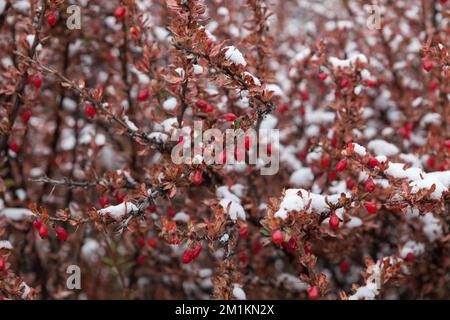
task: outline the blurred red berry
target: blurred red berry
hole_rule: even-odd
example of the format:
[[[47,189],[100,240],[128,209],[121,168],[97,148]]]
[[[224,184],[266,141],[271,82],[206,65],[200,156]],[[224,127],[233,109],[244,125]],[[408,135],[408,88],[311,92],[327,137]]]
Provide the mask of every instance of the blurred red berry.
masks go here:
[[[45,239],[47,237],[48,233],[48,229],[47,225],[43,224],[42,224],[39,229],[39,234],[42,239]]]
[[[120,6],[116,8],[114,14],[115,18],[118,20],[122,19],[125,16],[126,12],[126,7],[122,6]]]
[[[315,286],[308,288],[308,296],[309,300],[317,300],[319,299],[319,295],[318,288]]]
[[[58,239],[62,241],[66,241],[68,237],[68,233],[63,227],[59,226],[57,226],[55,230],[56,234]]]
[[[56,24],[57,20],[57,17],[55,13],[54,12],[50,12],[47,16],[47,22],[50,27],[52,27]]]
[[[346,169],[347,163],[346,159],[343,159],[339,161],[336,166],[336,171],[339,172],[344,171]]]
[[[281,231],[280,230],[276,230],[272,232],[272,242],[277,245],[280,245],[283,241],[283,235]]]
[[[340,223],[339,219],[335,213],[331,214],[329,220],[329,224],[330,228],[334,230],[338,229]]]

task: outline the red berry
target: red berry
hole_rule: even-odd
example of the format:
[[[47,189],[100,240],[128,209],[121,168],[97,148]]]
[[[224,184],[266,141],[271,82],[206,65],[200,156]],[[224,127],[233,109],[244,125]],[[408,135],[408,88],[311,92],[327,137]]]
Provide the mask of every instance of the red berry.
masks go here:
[[[433,80],[430,84],[429,86],[429,90],[432,91],[436,91],[434,90],[438,89],[439,85],[439,83]]]
[[[447,139],[444,143],[445,147],[450,149],[450,138],[448,141]]]
[[[62,241],[66,241],[68,237],[68,233],[65,229],[60,226],[57,226],[55,230],[56,234],[58,239]]]
[[[136,257],[136,265],[138,266],[142,266],[146,261],[148,257],[146,254],[141,254]]]
[[[50,27],[53,27],[56,23],[57,21],[57,17],[55,13],[54,12],[50,12],[47,17],[47,22]]]
[[[349,83],[350,82],[348,78],[344,78],[344,80],[343,78],[339,84],[340,89],[342,89],[346,87]]]
[[[204,112],[209,113],[213,111],[214,109],[212,105],[211,104],[207,104],[206,108],[205,108]]]
[[[283,242],[283,235],[281,231],[280,230],[276,230],[272,232],[272,240],[274,244],[279,245]]]
[[[346,182],[346,184],[347,188],[351,190],[352,188],[353,190],[354,184],[354,183],[352,179],[350,178],[348,178]]]
[[[248,227],[246,225],[242,225],[240,228],[239,232],[241,237],[245,240],[247,240],[249,235]]]
[[[328,180],[332,181],[336,180],[337,176],[337,172],[334,170],[330,170],[328,174]]]
[[[318,288],[315,286],[308,288],[308,296],[309,300],[318,300],[319,298]]]
[[[377,210],[377,204],[375,202],[365,201],[364,205],[366,209],[368,212],[368,213],[372,214],[376,214]]]
[[[144,247],[145,245],[145,238],[142,236],[138,236],[136,239],[137,243],[140,247]]]
[[[330,158],[329,157],[327,154],[324,154],[321,159],[322,170],[323,169],[329,168],[328,167]]]
[[[271,144],[267,144],[266,148],[266,152],[268,156],[271,156],[272,152],[272,148]]]
[[[329,224],[330,228],[334,230],[338,229],[340,222],[338,217],[333,213],[333,215],[332,213],[329,219]]]
[[[432,70],[433,66],[433,61],[430,59],[427,58],[423,60],[423,69],[428,72]]]
[[[259,253],[261,249],[261,245],[259,239],[255,239],[252,243],[251,245],[251,249],[253,254],[257,254]]]
[[[288,104],[283,104],[278,107],[278,111],[281,113],[283,113],[288,110]]]
[[[145,90],[140,91],[137,96],[137,100],[142,101],[144,101],[148,99],[149,95],[149,93],[147,89],[143,89]]]
[[[343,260],[340,265],[340,269],[342,273],[346,273],[350,271],[350,264],[347,260]]]
[[[171,207],[169,207],[168,212],[168,216],[172,218],[173,217],[174,217],[176,213],[174,209]]]
[[[205,110],[207,108],[208,104],[205,100],[197,100],[196,103],[196,107],[202,110]]]
[[[103,196],[99,198],[99,202],[101,207],[103,208],[109,205],[109,201],[108,197],[104,196]]]
[[[0,257],[0,272],[2,272],[6,270],[6,263],[5,259]]]
[[[93,105],[92,104],[88,104],[85,109],[86,113],[87,114],[89,118],[93,118],[95,115],[95,109]]]
[[[248,259],[248,254],[244,251],[242,251],[238,256],[239,261],[243,263],[247,263]]]
[[[19,147],[18,143],[17,143],[14,141],[12,141],[9,145],[9,149],[15,153],[17,153],[18,152],[20,147]]]
[[[202,250],[202,245],[199,243],[198,243],[192,252],[192,258],[195,259],[199,256]]]
[[[373,80],[369,79],[368,79],[366,80],[365,81],[365,85],[369,87],[373,88],[377,86],[377,82]]]
[[[34,87],[37,89],[41,88],[42,84],[42,79],[38,76],[34,78],[33,81]]]
[[[117,20],[121,19],[125,16],[126,12],[126,7],[122,6],[120,6],[116,8],[114,13],[115,17]]]
[[[412,262],[414,259],[415,258],[414,253],[410,252],[406,255],[406,260],[410,262]]]
[[[373,192],[375,189],[375,185],[372,179],[373,178],[368,178],[365,183],[365,190],[368,192]]]
[[[427,164],[430,169],[431,167],[431,169],[435,167],[436,163],[435,158],[430,156],[427,160]]]
[[[229,113],[225,114],[225,117],[226,121],[232,122],[236,120],[237,118],[238,117],[234,114],[232,113]]]
[[[152,238],[150,240],[149,238],[147,242],[150,247],[154,249],[157,247],[157,243],[156,239]]]
[[[245,149],[248,150],[250,149],[251,145],[251,140],[250,136],[245,136],[245,140],[244,141],[245,145]]]
[[[202,175],[202,171],[200,170],[196,170],[194,174],[192,182],[197,185],[200,185],[203,181]]]
[[[441,5],[442,4],[446,4],[448,0],[440,0]]]
[[[47,225],[43,224],[42,224],[39,229],[39,234],[42,239],[45,239],[46,238],[48,234],[48,230]]]
[[[309,95],[307,91],[301,91],[300,94],[300,98],[304,101],[308,101],[309,99]]]
[[[183,264],[187,264],[191,262],[193,259],[193,253],[191,249],[186,249],[183,254],[182,257],[182,262]]]
[[[30,121],[31,115],[31,111],[28,110],[26,111],[22,114],[22,119],[25,124],[28,123],[29,119]]]
[[[35,230],[39,230],[42,225],[42,222],[39,218],[37,219],[33,222],[33,227]]]
[[[318,75],[318,79],[322,81],[326,80],[328,76],[328,74],[324,73],[319,73]]]
[[[380,164],[378,160],[374,157],[371,157],[368,162],[368,164],[372,167],[378,167]]]
[[[346,168],[347,163],[346,159],[343,159],[339,161],[336,166],[336,171],[339,172],[344,171]]]
[[[304,245],[304,248],[305,254],[310,254],[312,253],[312,249],[310,244],[308,243]]]
[[[152,205],[148,207],[148,211],[151,213],[155,213],[157,209],[156,205]]]

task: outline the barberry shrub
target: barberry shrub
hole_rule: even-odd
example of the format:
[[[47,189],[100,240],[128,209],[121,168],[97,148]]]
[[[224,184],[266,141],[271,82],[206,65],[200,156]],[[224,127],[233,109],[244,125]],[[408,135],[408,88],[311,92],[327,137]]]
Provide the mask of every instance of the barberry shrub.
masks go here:
[[[387,299],[448,298],[450,263],[449,218],[450,180],[450,62],[448,50],[450,27],[450,7],[447,1],[429,0],[373,1],[251,0],[154,0],[70,1],[48,0],[0,0],[0,299],[176,299]],[[279,155],[280,167],[275,175],[261,175],[261,163],[225,164],[233,154],[219,153],[217,165],[198,161],[176,164],[170,155],[175,146],[193,143],[187,130],[173,140],[176,129],[193,126],[194,121],[202,121],[203,130],[250,129],[280,129],[279,140],[260,146],[254,137],[245,136],[243,150],[235,150],[235,158],[247,158],[252,148],[265,148],[268,155]],[[81,288],[73,291],[66,287],[67,267],[73,265],[81,267]],[[68,28],[68,5],[80,6],[81,29]]]

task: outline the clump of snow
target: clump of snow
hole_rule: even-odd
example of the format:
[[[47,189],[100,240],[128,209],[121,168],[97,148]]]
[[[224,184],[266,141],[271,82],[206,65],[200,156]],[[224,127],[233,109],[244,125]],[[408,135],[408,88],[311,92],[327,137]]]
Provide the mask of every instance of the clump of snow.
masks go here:
[[[3,216],[12,220],[19,221],[29,216],[34,216],[33,212],[31,210],[24,208],[5,208],[0,211],[0,217]]]
[[[128,116],[124,116],[123,119],[123,120],[127,126],[129,130],[131,130],[133,132],[137,132],[138,130],[137,126],[130,120],[129,120]]]
[[[102,254],[103,256],[104,251],[97,240],[89,238],[86,238],[81,248],[81,256],[84,260],[92,263],[97,261]]]
[[[416,256],[420,255],[424,252],[425,248],[424,244],[420,243],[411,240],[407,242],[406,242],[402,248],[400,252],[400,256],[403,258],[407,258],[406,257],[409,253],[413,253]]]
[[[203,67],[197,64],[193,64],[193,70],[195,75],[198,75],[203,73]]]
[[[312,184],[314,180],[314,175],[311,169],[312,168],[302,168],[297,170],[293,173],[292,174],[290,178],[290,183],[295,186],[298,187],[310,187]]]
[[[334,69],[342,68],[351,68],[355,66],[357,62],[358,61],[363,64],[367,64],[368,60],[366,56],[360,53],[357,52],[350,55],[350,58],[344,60],[334,57],[330,57],[329,60]]]
[[[216,192],[216,196],[221,199],[219,203],[226,212],[228,212],[231,220],[236,221],[238,218],[244,220],[246,219],[245,212],[244,208],[242,207],[240,198],[227,187],[229,186],[222,186],[217,188]]]
[[[362,157],[365,157],[366,153],[367,155],[366,148],[356,143],[353,143],[354,149],[353,149],[355,153]]]
[[[189,222],[190,218],[190,216],[184,212],[178,212],[173,218],[172,220],[178,222],[182,222],[186,223]]]
[[[430,212],[429,212],[422,216],[421,219],[424,225],[423,227],[423,231],[427,237],[430,242],[432,242],[436,240],[441,237],[443,233],[442,226],[439,220]]]
[[[163,108],[167,111],[171,111],[175,109],[177,105],[177,99],[175,97],[171,97],[169,98],[163,102]]]
[[[384,140],[378,139],[369,142],[367,146],[369,150],[371,150],[375,155],[379,155],[392,156],[396,155],[400,152],[399,151],[398,147],[393,144],[389,143]]]
[[[0,250],[2,249],[11,250],[13,249],[12,244],[7,240],[1,240],[0,243]]]
[[[234,64],[239,65],[245,66],[248,64],[247,63],[243,55],[242,54],[236,47],[232,46],[228,46],[223,49],[227,50],[225,52],[225,59],[226,59]]]
[[[31,292],[31,288],[24,282],[23,281],[20,285],[20,289],[23,290],[22,293],[21,298],[23,299],[27,299]]]
[[[289,189],[285,191],[285,195],[280,205],[279,210],[275,213],[275,217],[281,218],[283,220],[287,218],[289,212],[294,211],[301,211],[306,209],[310,213],[314,211],[318,213],[329,212],[329,207],[327,203],[333,204],[337,204],[342,194],[325,195],[315,194],[303,189]],[[343,194],[347,197],[351,196],[348,194]]]
[[[299,291],[303,291],[308,289],[308,285],[300,280],[300,279],[290,274],[286,273],[282,273],[278,275],[277,280],[278,285],[282,283],[285,283],[292,287],[294,290]]]
[[[138,210],[137,206],[130,202],[123,202],[115,206],[109,206],[105,208],[98,210],[99,214],[103,215],[108,214],[112,217],[117,218],[121,217],[134,211],[138,211]]]
[[[239,300],[246,300],[246,295],[244,291],[239,284],[235,284],[234,283],[232,292],[234,297],[235,298]]]

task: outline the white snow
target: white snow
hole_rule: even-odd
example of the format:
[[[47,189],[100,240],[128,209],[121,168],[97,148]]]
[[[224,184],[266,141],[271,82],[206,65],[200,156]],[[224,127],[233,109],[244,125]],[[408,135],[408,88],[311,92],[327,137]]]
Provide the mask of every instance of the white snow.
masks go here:
[[[380,139],[377,139],[370,141],[367,146],[368,149],[372,151],[375,155],[380,155],[391,156],[395,155],[399,153],[399,151],[398,147],[393,144],[389,143],[384,140]]]
[[[350,54],[350,58],[343,60],[335,57],[331,57],[330,56],[329,61],[331,64],[335,69],[342,68],[350,68],[355,66],[357,61],[361,63],[366,64],[368,63],[368,60],[366,56],[358,52],[353,52],[355,53]]]
[[[0,211],[0,217],[3,216],[12,220],[19,221],[29,216],[34,216],[33,212],[31,210],[24,208],[5,208]]]
[[[227,50],[225,52],[225,59],[226,59],[234,64],[239,65],[245,66],[248,64],[247,63],[243,55],[242,54],[236,47],[232,46],[228,46],[223,49]]]
[[[239,284],[235,284],[234,283],[232,292],[234,297],[235,298],[239,300],[246,300],[246,295],[244,291]]]
[[[226,212],[228,212],[231,220],[236,221],[238,218],[244,220],[246,219],[245,211],[241,204],[240,198],[229,190],[228,186],[222,186],[217,188],[216,192],[216,196],[221,199],[219,203]]]
[[[171,97],[169,98],[163,102],[163,108],[167,111],[172,111],[176,108],[177,104],[177,99],[175,97]]]
[[[108,214],[112,217],[116,218],[121,217],[133,211],[138,211],[138,210],[137,206],[130,202],[122,202],[122,203],[115,206],[109,206],[105,208],[98,210],[99,214],[103,215]]]
[[[5,240],[1,240],[0,243],[0,250],[3,249],[12,250],[13,248],[11,243],[9,242],[11,241]]]
[[[425,248],[424,244],[420,243],[411,240],[407,242],[406,242],[400,251],[400,255],[402,258],[406,258],[406,257],[409,253],[413,253],[415,257],[416,256],[420,255],[424,252]]]

